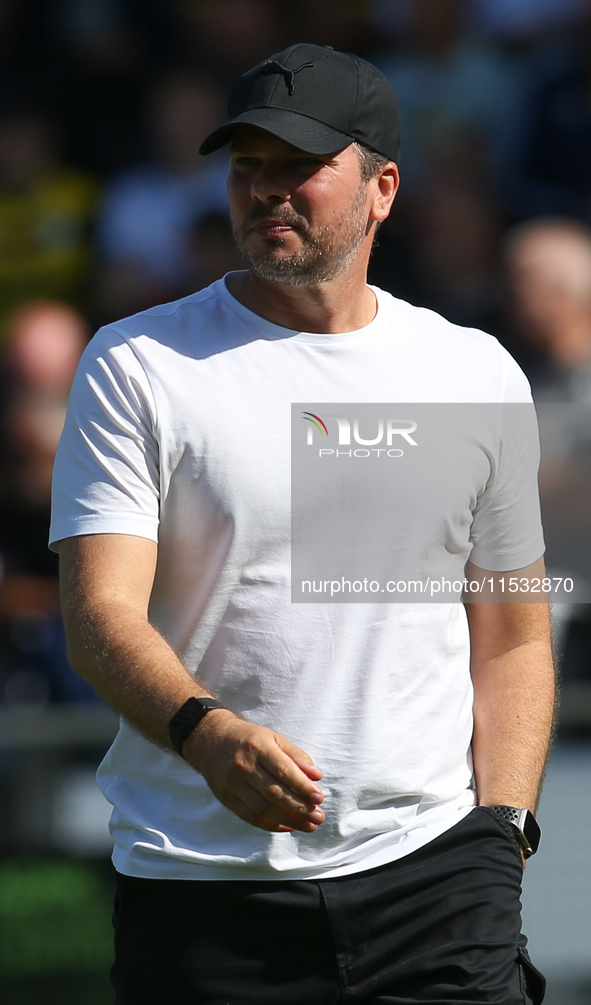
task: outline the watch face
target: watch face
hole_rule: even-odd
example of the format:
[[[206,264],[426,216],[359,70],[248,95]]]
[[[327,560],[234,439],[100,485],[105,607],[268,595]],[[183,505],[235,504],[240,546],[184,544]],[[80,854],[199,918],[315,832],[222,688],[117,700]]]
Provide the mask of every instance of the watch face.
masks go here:
[[[540,828],[532,813],[527,809],[518,809],[510,806],[500,805],[494,805],[489,808],[507,824],[511,827],[526,857],[533,855],[537,850],[539,845],[541,834]]]
[[[525,810],[521,824],[521,829],[526,839],[531,850],[529,854],[534,854],[538,848],[541,836],[541,830],[534,816],[529,810]]]

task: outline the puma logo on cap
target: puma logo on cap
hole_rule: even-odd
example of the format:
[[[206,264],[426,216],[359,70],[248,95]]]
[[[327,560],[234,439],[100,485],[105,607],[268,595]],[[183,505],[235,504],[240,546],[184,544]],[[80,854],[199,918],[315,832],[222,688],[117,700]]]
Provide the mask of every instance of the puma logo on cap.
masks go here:
[[[300,72],[303,68],[312,68],[315,64],[311,62],[304,63],[293,71],[289,69],[276,60],[272,59],[263,63],[259,69],[259,74],[276,73],[281,74],[284,78],[290,97],[295,91],[295,74]]]

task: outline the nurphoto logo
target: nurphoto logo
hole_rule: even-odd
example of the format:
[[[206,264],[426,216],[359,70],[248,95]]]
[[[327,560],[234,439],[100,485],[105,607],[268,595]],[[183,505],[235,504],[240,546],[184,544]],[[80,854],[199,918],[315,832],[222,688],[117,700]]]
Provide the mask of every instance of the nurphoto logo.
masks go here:
[[[417,421],[410,419],[379,418],[373,430],[364,427],[363,432],[376,435],[361,436],[360,419],[356,417],[350,419],[340,414],[326,413],[322,416],[304,410],[301,417],[309,424],[307,428],[307,446],[315,446],[315,438],[332,436],[325,421],[333,420],[337,430],[331,429],[338,434],[334,447],[320,447],[318,457],[368,457],[373,456],[402,457],[405,451],[399,446],[394,447],[394,443],[400,444],[400,440],[393,437],[401,437],[410,447],[419,445],[411,434],[417,431]],[[351,448],[352,438],[357,447]],[[350,447],[350,450],[341,450],[340,447]]]

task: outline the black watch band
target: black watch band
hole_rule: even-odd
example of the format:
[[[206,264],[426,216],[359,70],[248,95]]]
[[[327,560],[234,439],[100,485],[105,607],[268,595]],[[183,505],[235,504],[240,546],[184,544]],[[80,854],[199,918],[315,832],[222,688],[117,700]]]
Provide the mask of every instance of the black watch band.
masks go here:
[[[510,827],[523,851],[525,858],[532,856],[538,849],[541,836],[541,830],[533,814],[527,809],[518,809],[513,807],[501,805],[493,805],[488,807]]]
[[[225,708],[223,704],[215,699],[206,697],[202,698],[190,697],[178,710],[169,723],[169,734],[172,747],[183,758],[182,745],[210,709]]]

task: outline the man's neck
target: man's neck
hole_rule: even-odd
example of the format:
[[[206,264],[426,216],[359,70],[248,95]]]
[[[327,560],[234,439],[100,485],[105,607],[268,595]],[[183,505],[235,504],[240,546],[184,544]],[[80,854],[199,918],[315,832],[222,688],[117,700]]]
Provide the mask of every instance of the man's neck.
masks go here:
[[[254,313],[279,326],[295,330],[323,334],[333,334],[356,330],[366,326],[374,319],[377,309],[375,296],[365,281],[365,275],[352,275],[346,272],[327,282],[311,286],[289,286],[262,279],[252,272],[230,274],[227,281],[229,292],[242,304]]]

